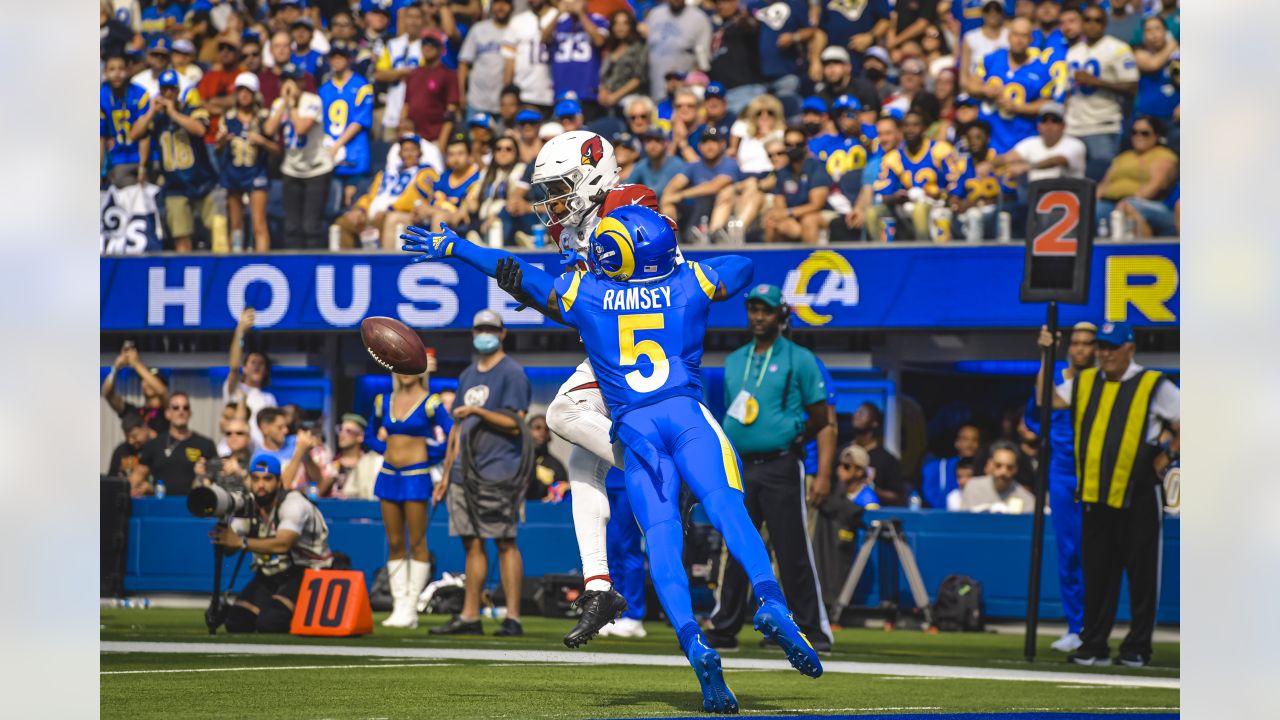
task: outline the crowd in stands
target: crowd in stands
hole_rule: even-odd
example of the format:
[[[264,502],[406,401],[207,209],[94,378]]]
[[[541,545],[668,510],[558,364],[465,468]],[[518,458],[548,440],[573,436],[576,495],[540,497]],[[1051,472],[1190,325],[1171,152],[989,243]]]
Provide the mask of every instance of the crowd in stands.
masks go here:
[[[544,141],[574,128],[597,131],[615,146],[624,181],[649,184],[688,240],[699,242],[1005,239],[1024,225],[1027,180],[1085,176],[1098,183],[1100,237],[1176,236],[1179,223],[1178,169],[1180,60],[1178,0],[925,0],[703,0],[351,0],[102,0],[100,122],[102,187],[159,184],[166,249],[248,250],[394,248],[401,225],[444,222],[492,245],[535,246],[544,241],[530,203],[532,163]]]

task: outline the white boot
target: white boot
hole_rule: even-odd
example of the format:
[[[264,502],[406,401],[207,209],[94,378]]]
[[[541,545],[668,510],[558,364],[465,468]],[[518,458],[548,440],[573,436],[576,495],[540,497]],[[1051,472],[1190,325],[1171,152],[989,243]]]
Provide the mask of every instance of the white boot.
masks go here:
[[[390,588],[393,599],[393,610],[390,616],[381,623],[384,627],[403,628],[411,627],[410,620],[416,627],[416,609],[412,603],[417,599],[408,597],[409,573],[409,561],[405,559],[387,561],[387,568]]]
[[[408,586],[406,590],[407,595],[405,616],[409,623],[406,627],[416,628],[418,624],[418,605],[420,597],[430,577],[430,563],[410,559],[408,567]]]

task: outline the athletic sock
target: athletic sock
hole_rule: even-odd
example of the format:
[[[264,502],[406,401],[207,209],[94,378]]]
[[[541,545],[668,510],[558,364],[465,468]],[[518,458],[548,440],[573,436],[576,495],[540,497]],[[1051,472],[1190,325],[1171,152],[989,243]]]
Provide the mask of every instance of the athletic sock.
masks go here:
[[[772,601],[777,602],[786,607],[786,601],[780,587],[776,581],[768,580],[753,585],[753,589],[761,604]]]
[[[697,639],[702,639],[702,634],[696,622],[689,622],[678,629],[678,640],[682,651],[687,655],[692,644]]]

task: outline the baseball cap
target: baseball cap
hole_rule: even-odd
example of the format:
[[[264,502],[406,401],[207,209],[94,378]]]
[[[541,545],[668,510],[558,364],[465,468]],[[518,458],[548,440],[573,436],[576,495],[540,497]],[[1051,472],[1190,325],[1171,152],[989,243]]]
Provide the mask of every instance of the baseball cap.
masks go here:
[[[251,461],[249,467],[251,473],[264,473],[272,475],[278,478],[281,474],[281,467],[279,459],[276,456],[267,454],[257,454]]]
[[[159,35],[153,39],[148,49],[148,53],[159,53],[170,54],[172,51],[172,41],[167,35]]]
[[[399,136],[396,142],[398,144],[402,144],[406,142],[411,142],[415,144],[421,144],[422,141],[420,136],[414,133],[407,133]]]
[[[179,78],[175,70],[170,68],[163,71],[158,78],[158,86],[162,88],[167,87],[179,87]]]
[[[375,13],[374,12],[389,16],[390,12],[389,7],[391,3],[384,0],[362,0],[361,5],[361,14]]]
[[[1047,116],[1055,116],[1060,120],[1064,118],[1065,114],[1065,107],[1060,103],[1051,101],[1043,104],[1038,113],[1037,118],[1041,118]]]
[[[173,43],[172,48],[174,52],[179,52],[190,55],[194,55],[196,51],[194,45],[189,39],[181,38]]]
[[[686,77],[687,73],[683,71],[676,70],[672,70],[665,73],[664,79],[668,80],[675,79],[683,81]]]
[[[826,101],[817,96],[810,96],[805,98],[802,104],[802,112],[815,112],[824,114],[828,112],[828,107]]]
[[[704,100],[714,98],[724,98],[726,95],[726,91],[723,85],[718,82],[711,82],[706,87],[704,91]]]
[[[859,467],[865,468],[870,465],[869,453],[863,447],[853,444],[851,444],[841,451],[839,459],[843,462],[848,461]]]
[[[539,139],[546,140],[552,139],[564,133],[564,127],[558,122],[546,122],[541,125],[538,132]]]
[[[488,309],[478,311],[473,318],[473,328],[480,327],[490,327],[503,328],[504,324],[502,318],[495,312]]]
[[[439,48],[444,48],[446,44],[446,39],[444,35],[437,31],[428,29],[422,33],[421,40],[422,43],[435,45]]]
[[[314,23],[309,17],[302,15],[290,23],[290,29],[302,26],[314,31],[315,28]]]
[[[515,117],[515,121],[517,124],[522,123],[541,123],[542,117],[538,111],[530,109],[523,109],[518,112]]]
[[[328,55],[333,55],[338,54],[350,58],[355,56],[357,50],[355,45],[345,40],[336,40],[331,43]]]
[[[657,139],[665,141],[668,139],[667,134],[660,128],[652,125],[641,134],[641,139]]]
[[[367,422],[366,418],[359,414],[355,413],[346,413],[341,416],[341,423],[351,422],[359,426],[363,429],[367,429]]]
[[[626,130],[615,134],[610,139],[610,143],[614,146],[615,150],[620,147],[625,147],[636,152],[640,151],[640,142],[636,136]]]
[[[901,67],[903,73],[912,74],[918,74],[923,75],[926,71],[925,63],[920,58],[912,57],[903,61]]]
[[[890,108],[884,108],[881,113],[881,118],[893,118],[900,122],[904,120],[906,114],[898,107],[892,107]]]
[[[764,283],[755,286],[747,296],[747,300],[758,300],[774,308],[777,308],[783,305],[782,291],[778,286]]]
[[[578,115],[582,113],[582,109],[579,103],[574,99],[570,98],[566,98],[556,104],[554,110],[554,116],[558,118],[569,117]]]
[[[1105,322],[1098,331],[1096,337],[1097,343],[1117,346],[1134,342],[1134,335],[1131,327],[1128,323],[1120,322]]]
[[[1097,325],[1088,321],[1082,321],[1075,323],[1072,327],[1072,331],[1088,331],[1096,334],[1098,330]]]
[[[250,90],[255,93],[260,92],[260,86],[258,77],[254,74],[250,72],[242,72],[235,77],[234,88],[245,88]]]
[[[303,68],[293,63],[287,63],[280,68],[280,75],[282,79],[288,79],[301,80],[305,78],[306,72]]]
[[[891,65],[888,53],[883,47],[873,46],[865,52],[865,59],[877,59],[887,67]]]
[[[821,63],[836,62],[850,64],[851,60],[848,52],[845,48],[834,45],[824,49],[820,56]]]
[[[722,126],[714,125],[709,125],[702,131],[699,142],[705,142],[709,139],[727,143],[729,134]]]
[[[487,129],[492,129],[492,120],[488,114],[483,112],[478,112],[471,115],[468,119],[467,123],[468,127],[479,127]]]
[[[980,105],[980,101],[967,93],[961,93],[956,97],[955,104],[957,106],[976,106]]]
[[[855,96],[846,94],[836,98],[832,105],[832,111],[837,112],[848,110],[856,112],[861,111],[861,103]]]
[[[278,10],[287,7],[293,7],[301,9],[306,7],[306,3],[305,0],[279,0],[276,6]]]

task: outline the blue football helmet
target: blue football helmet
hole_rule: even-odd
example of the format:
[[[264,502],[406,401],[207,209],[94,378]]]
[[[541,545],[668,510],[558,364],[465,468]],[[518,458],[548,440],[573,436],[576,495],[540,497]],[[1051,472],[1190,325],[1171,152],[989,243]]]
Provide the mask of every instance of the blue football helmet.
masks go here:
[[[675,268],[677,249],[676,236],[667,220],[657,212],[640,205],[627,205],[616,209],[601,219],[591,239],[588,256],[595,274],[619,281],[643,281],[663,277]]]

